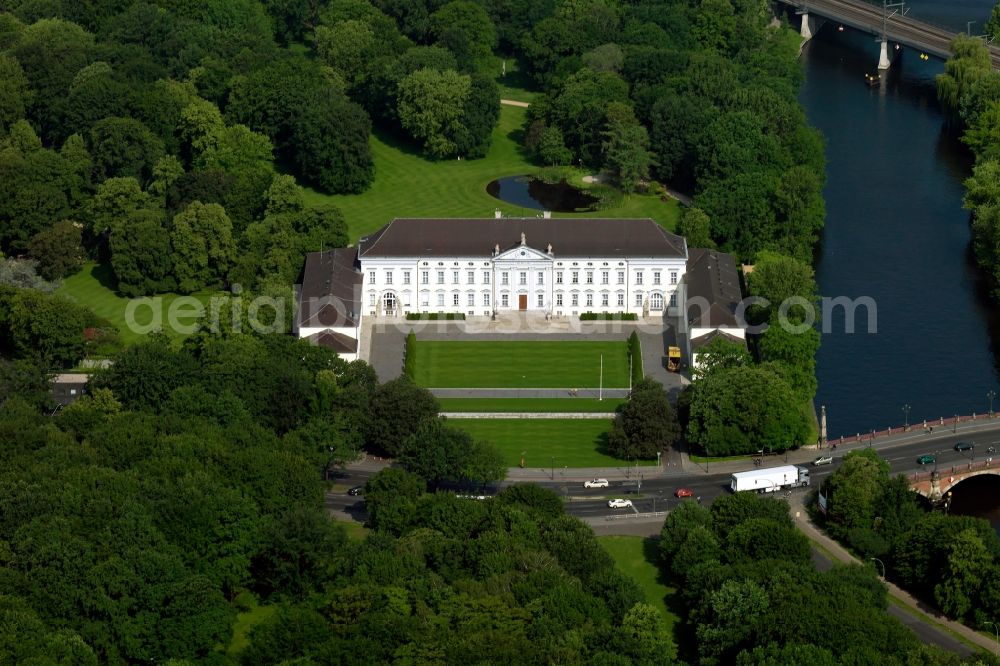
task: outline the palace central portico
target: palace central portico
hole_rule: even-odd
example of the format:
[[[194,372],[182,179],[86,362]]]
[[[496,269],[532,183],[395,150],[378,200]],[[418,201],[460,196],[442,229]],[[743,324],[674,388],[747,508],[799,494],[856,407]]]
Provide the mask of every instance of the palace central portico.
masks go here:
[[[529,311],[554,316],[572,316],[586,312],[605,313],[629,312],[642,316],[661,314],[676,302],[688,255],[684,239],[661,228],[651,219],[509,218],[498,217],[483,219],[397,219],[358,243],[357,259],[361,273],[362,311],[365,316],[392,317],[415,313],[459,313],[469,316],[490,316],[507,311]]]

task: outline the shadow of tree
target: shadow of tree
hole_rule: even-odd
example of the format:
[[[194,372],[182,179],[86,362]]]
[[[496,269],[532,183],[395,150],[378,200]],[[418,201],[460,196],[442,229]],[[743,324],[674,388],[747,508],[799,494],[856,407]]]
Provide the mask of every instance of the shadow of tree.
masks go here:
[[[690,663],[697,662],[697,644],[695,638],[695,627],[688,624],[687,609],[680,594],[678,582],[667,575],[660,557],[660,536],[652,536],[643,539],[643,555],[647,562],[655,566],[657,570],[657,582],[670,590],[662,599],[669,612],[679,618],[672,628],[673,639],[678,649],[678,658]]]
[[[89,275],[97,281],[102,286],[117,293],[118,287],[118,282],[110,263],[101,262],[92,266],[89,271]]]

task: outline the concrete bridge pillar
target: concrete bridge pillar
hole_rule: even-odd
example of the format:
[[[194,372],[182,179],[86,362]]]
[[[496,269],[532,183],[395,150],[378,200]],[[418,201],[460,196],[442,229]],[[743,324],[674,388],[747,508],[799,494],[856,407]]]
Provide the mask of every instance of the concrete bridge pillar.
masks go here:
[[[890,69],[891,61],[889,55],[889,50],[888,41],[883,39],[880,46],[880,55],[878,65],[878,70],[883,71]]]
[[[826,21],[823,17],[813,16],[806,11],[801,14],[801,21],[800,34],[804,42],[810,40],[819,30]]]

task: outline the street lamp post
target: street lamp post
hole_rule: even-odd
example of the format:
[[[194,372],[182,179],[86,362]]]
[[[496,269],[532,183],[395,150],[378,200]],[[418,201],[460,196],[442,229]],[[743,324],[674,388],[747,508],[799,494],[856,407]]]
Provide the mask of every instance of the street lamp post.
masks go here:
[[[551,457],[551,473],[550,477],[554,482],[554,457]]]
[[[882,569],[882,574],[881,576],[882,580],[885,580],[885,575],[886,569],[884,563],[879,559],[874,557],[870,558],[870,559],[880,565],[881,565]]]
[[[935,451],[934,456],[934,472],[937,473],[938,469],[938,463],[939,451]]]
[[[602,402],[603,396],[603,354],[601,354],[600,357],[599,385],[599,396],[598,400]]]
[[[997,645],[997,652],[1000,653],[1000,627],[997,623],[988,621],[986,624],[992,625],[995,631],[995,638]]]
[[[661,451],[657,451],[657,467],[659,468],[661,465],[661,456],[662,452]]]
[[[956,414],[954,418],[953,427],[953,433],[957,433],[957,431],[958,415]]]
[[[997,395],[994,390],[989,390],[987,396],[989,403],[989,415],[991,419],[993,416],[993,400]]]
[[[904,431],[909,431],[909,416],[911,408],[909,404],[905,404],[902,408],[904,415]]]

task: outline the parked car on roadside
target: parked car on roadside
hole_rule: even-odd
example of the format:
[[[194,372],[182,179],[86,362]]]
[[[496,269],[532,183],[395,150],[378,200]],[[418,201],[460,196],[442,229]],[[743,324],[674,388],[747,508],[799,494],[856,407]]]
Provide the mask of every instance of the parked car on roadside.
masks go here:
[[[628,499],[619,498],[615,498],[608,501],[609,508],[628,508],[632,507],[632,501]]]
[[[589,481],[584,481],[584,488],[605,488],[609,487],[609,481],[606,479],[600,478],[596,478]]]
[[[816,458],[812,463],[813,466],[819,466],[823,465],[832,464],[833,460],[832,455],[823,455]]]

